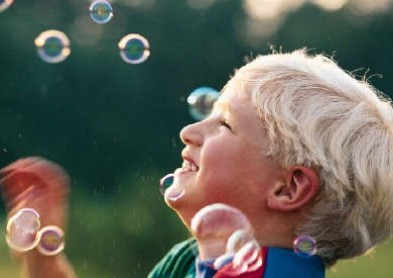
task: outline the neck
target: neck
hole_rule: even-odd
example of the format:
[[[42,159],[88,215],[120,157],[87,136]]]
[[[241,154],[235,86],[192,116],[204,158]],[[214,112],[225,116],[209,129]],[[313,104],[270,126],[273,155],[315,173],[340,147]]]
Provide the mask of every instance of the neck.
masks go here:
[[[296,237],[295,232],[296,223],[300,223],[300,219],[294,215],[292,216],[286,216],[276,215],[276,217],[269,218],[264,221],[253,221],[254,234],[256,238],[261,246],[272,246],[290,249],[294,248],[293,247],[293,242]]]

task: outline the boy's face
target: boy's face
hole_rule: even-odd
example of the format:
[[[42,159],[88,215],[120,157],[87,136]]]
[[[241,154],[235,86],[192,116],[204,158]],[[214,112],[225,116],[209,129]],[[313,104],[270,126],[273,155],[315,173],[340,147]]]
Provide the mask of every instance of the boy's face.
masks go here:
[[[204,120],[187,126],[182,130],[180,136],[186,147],[182,150],[183,166],[175,171],[173,184],[167,191],[165,195],[167,204],[176,211],[188,227],[194,214],[208,204],[217,203],[225,203],[238,208],[244,212],[252,222],[254,218],[263,219],[263,214],[266,209],[266,196],[269,187],[283,177],[283,171],[277,167],[271,158],[264,156],[264,151],[266,144],[266,136],[260,120],[252,106],[250,100],[241,92],[236,89],[231,82],[215,104],[212,114]]]

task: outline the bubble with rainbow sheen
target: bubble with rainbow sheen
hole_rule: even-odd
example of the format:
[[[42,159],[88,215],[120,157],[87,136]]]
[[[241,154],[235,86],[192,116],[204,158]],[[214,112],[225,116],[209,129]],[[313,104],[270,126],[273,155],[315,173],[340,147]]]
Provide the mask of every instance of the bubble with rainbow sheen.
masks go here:
[[[37,236],[40,239],[38,245],[37,244],[37,249],[40,253],[44,255],[49,256],[55,255],[59,253],[63,250],[65,245],[64,240],[64,233],[62,229],[58,227],[53,225],[43,227],[41,230],[38,231]]]
[[[174,180],[174,175],[175,174],[171,173],[166,175],[160,180],[160,192],[164,195],[166,190],[173,184]]]
[[[121,39],[118,44],[119,49],[121,58],[127,63],[134,64],[139,64],[147,60],[150,55],[150,45],[147,39],[139,34],[128,34]]]
[[[7,9],[13,4],[13,0],[0,0],[0,12],[2,12]]]
[[[317,251],[317,244],[316,240],[312,237],[308,235],[302,235],[297,237],[294,241],[294,252],[300,257],[304,258],[308,258],[315,255]]]
[[[37,232],[40,227],[40,217],[38,213],[34,209],[30,208],[23,208],[8,220],[6,230],[6,241],[9,247],[14,250],[20,252],[24,252],[35,248],[38,243],[38,240],[36,236]]]
[[[70,41],[66,34],[60,31],[56,30],[48,30],[39,34],[34,41],[37,48],[37,52],[39,57],[44,61],[48,63],[58,63],[63,61],[69,56],[71,52],[70,47]]]
[[[107,23],[112,19],[113,15],[113,9],[111,5],[108,1],[102,0],[97,0],[92,2],[89,8],[89,11],[91,19],[95,22],[99,24],[103,24]]]
[[[191,92],[187,99],[187,102],[189,106],[189,111],[191,115],[195,120],[199,121],[204,119],[211,113],[213,106],[215,102],[218,98],[220,94],[218,91],[210,87],[203,86],[198,88]]]

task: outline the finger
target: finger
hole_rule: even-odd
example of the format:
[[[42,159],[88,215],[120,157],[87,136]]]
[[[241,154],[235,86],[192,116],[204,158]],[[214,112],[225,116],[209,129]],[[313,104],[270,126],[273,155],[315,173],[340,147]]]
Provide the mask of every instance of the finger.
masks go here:
[[[35,173],[39,177],[43,179],[55,179],[62,176],[67,176],[67,175],[63,168],[59,165],[51,161],[38,157],[30,157],[26,158],[20,159],[13,163],[7,166],[0,170],[0,178],[3,179],[12,174],[22,172],[31,173]]]
[[[1,188],[6,199],[13,199],[22,192],[24,192],[27,188],[32,186],[39,187],[48,187],[48,190],[63,190],[67,188],[69,181],[66,172],[59,166],[50,162],[42,160],[34,160],[33,163],[25,164],[27,163],[14,163],[20,166],[6,167],[3,173],[3,179],[0,180]]]
[[[28,187],[28,188],[17,195],[13,198],[12,199],[8,199],[6,203],[5,203],[7,210],[10,215],[14,214],[15,212],[24,207],[29,206],[28,204],[29,202],[28,203],[29,198],[31,201],[31,197],[33,194],[33,187]]]
[[[40,216],[40,220],[43,225],[56,225],[60,227],[64,227],[67,213],[67,205],[66,200],[64,195],[60,195],[53,192],[49,192],[43,189],[36,189],[30,188],[23,193],[16,199],[12,201],[14,202],[9,204],[9,217],[13,216],[19,211],[24,208],[30,208],[35,210]]]
[[[23,169],[31,165],[33,165],[39,162],[44,159],[38,157],[28,157],[26,158],[22,158],[6,166],[0,170],[0,175],[1,177],[8,174],[16,169]]]

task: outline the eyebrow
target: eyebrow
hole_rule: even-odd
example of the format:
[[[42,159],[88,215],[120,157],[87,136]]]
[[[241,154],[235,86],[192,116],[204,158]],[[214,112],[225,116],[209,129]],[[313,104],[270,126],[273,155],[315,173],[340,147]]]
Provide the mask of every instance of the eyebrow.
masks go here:
[[[217,101],[215,102],[214,102],[212,111],[214,111],[218,109],[224,112],[226,112],[230,111],[229,106],[227,102],[223,102]]]

